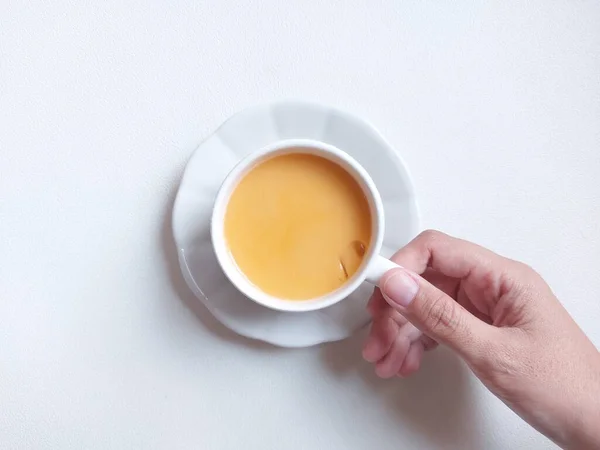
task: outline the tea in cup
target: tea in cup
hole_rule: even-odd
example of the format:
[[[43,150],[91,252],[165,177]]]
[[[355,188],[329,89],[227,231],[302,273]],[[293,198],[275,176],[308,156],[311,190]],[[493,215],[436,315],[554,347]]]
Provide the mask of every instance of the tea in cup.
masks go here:
[[[225,274],[242,293],[264,306],[285,311],[305,311],[325,308],[345,298],[366,280],[376,284],[383,273],[397,265],[379,255],[384,233],[384,214],[380,196],[369,174],[349,155],[333,146],[312,140],[288,140],[279,142],[255,152],[240,162],[226,178],[216,197],[211,226],[212,240],[217,258]]]

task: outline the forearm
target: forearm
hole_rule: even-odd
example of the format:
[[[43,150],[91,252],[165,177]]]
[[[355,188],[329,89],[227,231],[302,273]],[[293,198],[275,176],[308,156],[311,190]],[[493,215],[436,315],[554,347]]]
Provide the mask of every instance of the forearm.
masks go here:
[[[561,392],[555,392],[557,397],[562,397],[562,404],[556,405],[557,414],[555,415],[554,426],[550,426],[540,430],[560,446],[566,449],[584,450],[593,449],[600,449],[600,354],[596,353],[596,358],[590,358],[590,370],[587,374],[580,374],[578,392],[572,392],[568,389],[563,387]]]
[[[591,393],[577,415],[564,442],[557,441],[558,444],[567,449],[600,449],[600,382],[598,382],[596,391]]]
[[[529,376],[503,380],[500,384],[504,389],[493,392],[526,421],[561,447],[567,449],[600,449],[600,354],[590,343],[577,361],[567,360],[558,362],[560,370],[555,366],[546,371],[530,373]],[[581,365],[582,360],[587,363]]]

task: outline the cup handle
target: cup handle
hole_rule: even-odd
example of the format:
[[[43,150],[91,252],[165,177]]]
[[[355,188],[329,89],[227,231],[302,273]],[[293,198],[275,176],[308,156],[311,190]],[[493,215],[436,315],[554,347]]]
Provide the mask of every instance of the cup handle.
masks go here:
[[[397,264],[386,258],[378,254],[371,263],[368,268],[367,272],[366,281],[374,285],[379,287],[381,278],[386,272],[392,269],[398,268],[402,267]]]
[[[366,281],[374,285],[379,287],[381,278],[386,272],[392,269],[402,267],[386,258],[378,254],[371,263],[367,271]],[[423,333],[411,323],[407,323],[405,326],[409,328],[407,336],[412,343],[421,337]]]

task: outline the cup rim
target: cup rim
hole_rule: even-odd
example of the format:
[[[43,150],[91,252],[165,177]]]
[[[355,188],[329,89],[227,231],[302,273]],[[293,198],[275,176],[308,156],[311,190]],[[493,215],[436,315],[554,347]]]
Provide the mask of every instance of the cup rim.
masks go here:
[[[352,157],[335,146],[314,139],[287,139],[275,142],[252,152],[237,163],[225,178],[216,195],[211,216],[211,240],[217,260],[223,272],[230,282],[243,294],[251,300],[270,309],[288,312],[302,312],[318,310],[334,305],[353,293],[366,279],[369,266],[380,253],[384,234],[384,212],[381,197],[372,179],[365,169]],[[340,165],[352,175],[362,188],[371,208],[372,234],[369,249],[361,267],[348,282],[328,294],[313,299],[295,300],[278,298],[263,291],[252,283],[237,265],[227,246],[224,231],[224,218],[229,198],[240,180],[253,166],[280,153],[284,153],[288,148],[291,153],[299,153],[298,149],[313,150],[306,153],[323,156]]]

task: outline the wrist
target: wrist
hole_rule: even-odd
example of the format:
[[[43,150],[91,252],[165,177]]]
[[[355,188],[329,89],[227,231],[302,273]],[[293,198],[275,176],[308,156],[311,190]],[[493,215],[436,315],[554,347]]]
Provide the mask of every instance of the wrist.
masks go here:
[[[583,449],[600,448],[600,391],[593,396],[590,395],[587,407],[582,408],[574,421],[570,431],[564,443],[557,442],[565,448],[572,449]]]
[[[573,397],[568,413],[568,418],[565,423],[569,424],[565,438],[562,442],[557,440],[557,443],[565,448],[572,449],[581,449],[600,448],[600,352],[596,359],[595,369],[590,372],[590,379],[584,381],[581,386],[587,388],[582,390],[581,395],[577,401],[577,397]]]
[[[532,380],[513,392],[505,400],[519,400],[507,402],[523,419],[562,448],[569,449],[600,449],[600,352],[595,357],[586,360],[593,363],[586,366],[586,370],[578,372],[567,370],[552,380],[543,381],[539,379]]]

